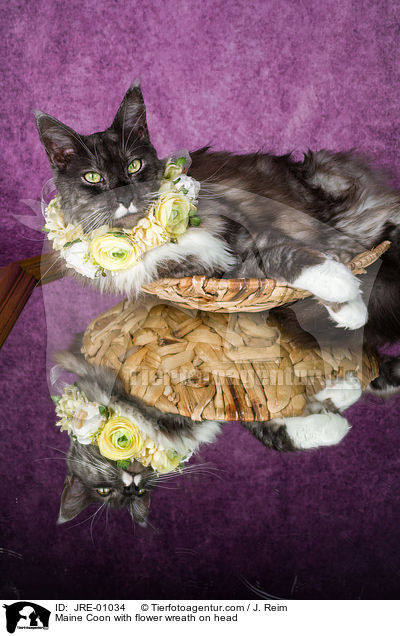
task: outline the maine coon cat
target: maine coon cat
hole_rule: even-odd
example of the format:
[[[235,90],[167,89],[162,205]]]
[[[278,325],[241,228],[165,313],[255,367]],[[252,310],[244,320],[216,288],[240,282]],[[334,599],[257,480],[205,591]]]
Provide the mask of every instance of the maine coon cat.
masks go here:
[[[308,299],[296,305],[296,321],[320,340],[334,341],[345,336],[333,327],[346,327],[360,343],[359,331],[364,326],[364,343],[371,349],[400,338],[400,249],[399,240],[400,194],[389,186],[384,175],[370,166],[366,160],[351,153],[308,152],[302,161],[293,161],[289,155],[277,156],[261,153],[236,156],[226,152],[211,152],[206,148],[191,153],[190,174],[201,183],[198,209],[202,222],[200,226],[190,228],[178,241],[150,250],[116,290],[110,277],[95,280],[102,290],[119,291],[135,295],[144,283],[163,276],[182,276],[199,274],[230,277],[271,277],[311,291],[320,301]],[[159,160],[148,133],[144,101],[139,86],[135,83],[127,92],[112,124],[106,131],[84,136],[46,114],[37,111],[36,116],[40,137],[47,152],[66,220],[75,223],[82,223],[87,231],[106,223],[112,227],[134,227],[156,195],[166,162]],[[382,258],[379,271],[375,268],[359,281],[341,264],[357,253],[374,246],[383,240],[391,240],[392,246]],[[278,311],[286,314],[288,329],[292,316],[286,308]],[[86,174],[96,175],[96,183],[88,183]],[[348,331],[345,338],[350,342],[352,335]],[[128,166],[134,166],[135,172],[128,171]],[[368,313],[364,301],[368,297]]]
[[[191,227],[177,242],[155,248],[148,252],[123,281],[117,291],[133,294],[138,293],[143,283],[165,275],[178,277],[197,274],[221,277],[270,277],[310,291],[319,299],[336,325],[354,330],[364,326],[368,317],[359,282],[342,264],[357,253],[387,239],[394,244],[383,260],[369,305],[368,338],[377,342],[392,340],[400,336],[400,286],[398,281],[400,200],[399,194],[389,187],[381,174],[371,168],[366,161],[350,153],[308,152],[301,162],[293,161],[289,155],[279,157],[260,153],[237,156],[204,148],[192,153],[190,174],[201,183],[198,210],[202,221],[200,227]],[[48,155],[66,220],[72,223],[82,223],[87,231],[105,223],[114,227],[132,228],[143,217],[151,200],[156,196],[165,163],[158,158],[148,133],[144,103],[140,87],[135,83],[128,90],[112,124],[106,131],[84,136],[46,114],[37,111],[36,118],[41,140]],[[114,290],[112,278],[100,278],[96,283],[104,290]],[[318,312],[322,319],[328,315]],[[312,312],[315,317],[315,303]]]
[[[158,483],[163,484],[163,474],[159,477],[151,467],[145,467],[136,460],[123,470],[116,462],[101,455],[97,446],[92,444],[84,445],[72,439],[67,459],[67,474],[61,500],[59,523],[69,521],[91,504],[105,505],[111,508],[126,508],[136,522],[144,526],[149,512],[151,493]],[[194,454],[202,444],[208,444],[215,441],[224,423],[213,421],[195,421],[186,417],[166,414],[127,394],[115,373],[105,367],[94,366],[85,361],[82,355],[70,352],[63,352],[56,357],[63,367],[77,376],[77,385],[90,401],[117,407],[120,412],[134,421],[154,439],[173,447],[179,452],[189,448]],[[302,417],[291,417],[262,422],[241,423],[267,447],[280,451],[305,450],[339,443],[349,430],[349,424],[340,412],[358,400],[361,394],[360,382],[355,377],[348,377],[325,388],[310,399]]]

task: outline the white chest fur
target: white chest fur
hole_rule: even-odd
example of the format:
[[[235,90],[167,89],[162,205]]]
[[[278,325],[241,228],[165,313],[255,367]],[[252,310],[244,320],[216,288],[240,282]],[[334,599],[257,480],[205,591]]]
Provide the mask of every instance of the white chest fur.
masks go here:
[[[158,268],[169,261],[177,264],[193,258],[199,266],[199,270],[211,272],[216,269],[228,270],[234,266],[235,260],[225,241],[213,235],[205,229],[191,228],[175,243],[168,243],[147,252],[139,263],[129,270],[109,274],[99,280],[101,291],[123,293],[129,296],[135,296],[140,292],[142,285],[150,282],[157,278]]]

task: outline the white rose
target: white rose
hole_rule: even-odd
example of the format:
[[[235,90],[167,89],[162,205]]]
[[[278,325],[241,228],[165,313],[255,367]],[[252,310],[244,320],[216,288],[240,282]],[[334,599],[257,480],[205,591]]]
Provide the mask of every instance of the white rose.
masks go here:
[[[103,416],[101,416],[97,405],[91,404],[83,405],[75,412],[71,422],[71,432],[76,436],[78,441],[82,444],[87,445],[92,442],[92,436],[99,428],[102,424],[104,420]]]
[[[94,265],[89,259],[85,260],[89,253],[89,243],[86,241],[80,241],[63,250],[63,253],[67,266],[75,269],[79,273],[90,278],[94,279],[99,266]]]
[[[182,175],[178,177],[179,181],[174,184],[176,189],[180,191],[185,188],[188,191],[186,196],[193,200],[197,199],[198,194],[200,189],[200,183],[191,177],[186,175]]]

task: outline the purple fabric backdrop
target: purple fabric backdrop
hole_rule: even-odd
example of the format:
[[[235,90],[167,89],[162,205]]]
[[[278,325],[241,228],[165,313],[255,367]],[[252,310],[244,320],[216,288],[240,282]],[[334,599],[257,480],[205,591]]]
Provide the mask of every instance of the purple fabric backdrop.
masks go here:
[[[177,480],[178,490],[155,492],[150,520],[156,529],[134,530],[126,512],[98,520],[90,535],[90,521],[74,527],[55,526],[64,473],[63,462],[45,458],[59,456],[50,446],[66,450],[67,440],[56,431],[45,371],[47,336],[42,291],[36,290],[1,353],[3,426],[0,548],[17,552],[0,551],[3,597],[66,598],[235,598],[255,596],[248,584],[281,598],[397,598],[399,589],[399,508],[398,487],[399,399],[386,404],[367,396],[348,412],[353,429],[339,447],[288,456],[269,452],[237,425],[227,425],[219,444],[204,450],[201,457],[219,467],[217,476]],[[341,1],[273,2],[269,0],[152,2],[76,1],[12,2],[1,9],[1,56],[3,71],[1,84],[2,159],[1,182],[1,264],[39,253],[41,237],[13,219],[29,210],[21,200],[38,200],[42,183],[50,176],[45,154],[38,141],[31,110],[41,108],[84,133],[106,128],[132,79],[140,78],[148,109],[149,129],[161,156],[182,147],[192,148],[211,142],[216,148],[247,152],[262,147],[278,152],[326,147],[340,150],[356,146],[399,175],[399,2]],[[67,339],[96,306],[67,280],[46,288],[49,333]],[[102,299],[99,308],[115,301]]]

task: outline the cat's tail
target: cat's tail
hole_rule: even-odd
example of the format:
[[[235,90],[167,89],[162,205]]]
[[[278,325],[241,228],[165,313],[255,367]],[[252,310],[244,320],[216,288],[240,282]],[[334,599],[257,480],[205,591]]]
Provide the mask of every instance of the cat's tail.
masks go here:
[[[350,430],[348,420],[338,413],[317,413],[304,416],[275,419],[267,422],[251,422],[241,423],[258,439],[266,446],[278,451],[287,451],[304,450],[338,444]]]
[[[400,393],[400,356],[396,357],[382,356],[380,361],[379,376],[370,383],[368,390],[383,397],[389,397],[394,394]]]

